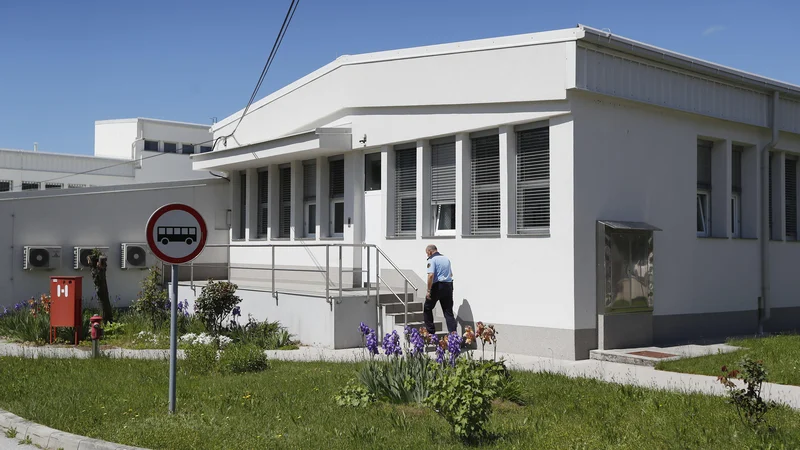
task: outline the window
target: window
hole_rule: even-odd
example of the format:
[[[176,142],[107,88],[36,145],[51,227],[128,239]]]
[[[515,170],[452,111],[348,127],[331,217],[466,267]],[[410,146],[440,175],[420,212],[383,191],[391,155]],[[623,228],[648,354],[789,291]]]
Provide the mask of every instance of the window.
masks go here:
[[[190,144],[182,144],[181,153],[184,154],[192,154],[196,151],[195,150],[194,146]]]
[[[286,166],[279,169],[279,192],[280,198],[279,221],[279,237],[284,238],[289,238],[291,230],[291,167]]]
[[[416,147],[401,149],[395,151],[395,236],[416,236],[416,162],[417,154]]]
[[[242,171],[239,178],[240,201],[239,208],[239,228],[238,239],[245,239],[246,219],[246,208],[247,202],[246,195],[247,197],[246,186],[247,180],[246,173]]]
[[[711,153],[713,146],[712,141],[702,140],[698,140],[697,149],[697,236],[706,237],[710,236],[710,225],[711,193],[712,182],[711,167]]]
[[[88,186],[85,184],[69,184],[68,187],[71,188],[83,188]]]
[[[177,145],[176,143],[172,143],[164,142],[163,147],[164,154],[165,153],[177,153]]]
[[[370,191],[381,190],[381,152],[366,154],[365,157],[365,179],[364,181],[365,191]]]
[[[475,235],[488,234],[496,234],[500,232],[500,172],[499,149],[499,135],[472,138],[471,162],[471,234]]]
[[[797,167],[798,161],[796,158],[787,156],[785,162],[785,195],[786,203],[785,207],[786,221],[786,240],[797,240]]]
[[[431,142],[431,166],[430,189],[431,203],[433,210],[433,235],[455,235],[456,202],[455,197],[456,174],[455,163],[455,143],[452,137],[449,141],[439,142],[435,141]]]
[[[257,238],[266,238],[268,233],[269,192],[268,173],[267,169],[263,168],[258,172],[257,181],[257,202],[258,206],[257,215]]]
[[[45,184],[45,188],[46,190],[53,189],[62,189],[63,187],[63,185],[59,183],[47,183]]]
[[[6,192],[11,191],[13,186],[13,181],[4,180],[0,182],[0,192]]]
[[[159,141],[145,140],[144,143],[144,150],[147,151],[159,151]]]
[[[769,238],[773,240],[773,214],[772,203],[773,179],[772,175],[773,153],[769,151],[768,162],[768,210],[769,232]]]
[[[330,211],[330,225],[329,234],[333,237],[342,237],[344,228],[344,160],[340,158],[329,162],[329,189]]]
[[[731,233],[734,238],[741,237],[741,208],[742,186],[742,157],[744,149],[739,146],[734,146],[732,154],[732,183],[731,206]]]
[[[549,161],[549,128],[540,128],[517,132],[516,179],[516,234],[549,234],[550,216],[550,193],[549,184],[550,178]]]
[[[310,161],[303,164],[303,179],[304,219],[304,234],[308,237],[314,237],[316,234],[316,189],[317,185],[316,180],[316,161]]]
[[[27,182],[23,181],[22,184],[22,190],[36,190],[40,189],[40,183],[38,182]]]
[[[212,147],[210,146],[200,146],[200,153],[205,153],[210,152],[212,151]]]

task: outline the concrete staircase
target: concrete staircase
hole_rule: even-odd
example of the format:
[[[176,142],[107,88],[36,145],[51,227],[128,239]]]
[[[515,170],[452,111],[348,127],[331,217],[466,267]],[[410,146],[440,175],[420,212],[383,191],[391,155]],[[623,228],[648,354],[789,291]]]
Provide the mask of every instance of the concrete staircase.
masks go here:
[[[401,300],[404,294],[400,294],[400,298],[387,289],[385,286],[381,286],[380,297],[378,301],[379,309],[379,318],[378,333],[380,337],[395,330],[402,336],[406,325],[416,329],[424,328],[424,321],[423,312],[424,302],[416,298],[413,293],[409,293],[406,298],[408,305],[407,316],[404,303]],[[441,320],[434,318],[434,327],[439,338],[444,337],[447,333]],[[372,295],[376,295],[375,291],[376,287],[374,283],[370,287]],[[391,287],[396,292],[403,291],[395,287]]]

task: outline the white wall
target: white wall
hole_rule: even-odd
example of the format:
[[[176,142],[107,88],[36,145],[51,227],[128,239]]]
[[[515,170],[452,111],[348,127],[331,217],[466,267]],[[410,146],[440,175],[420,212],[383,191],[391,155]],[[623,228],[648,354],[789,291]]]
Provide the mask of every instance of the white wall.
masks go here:
[[[209,229],[209,243],[226,243],[228,234],[224,213],[228,207],[227,182],[223,180],[171,183],[77,189],[72,191],[22,192],[6,195],[0,198],[0,245],[7,249],[13,249],[0,258],[0,290],[6,293],[0,301],[0,305],[9,305],[49,290],[48,281],[50,276],[83,276],[84,298],[90,298],[94,291],[89,271],[73,271],[72,254],[74,246],[107,246],[109,262],[108,279],[111,298],[120,297],[120,306],[128,305],[137,296],[140,281],[146,276],[146,270],[120,270],[121,252],[120,243],[145,243],[145,224],[152,212],[166,203],[180,202],[195,206],[203,216]],[[24,245],[62,246],[62,265],[60,270],[44,271],[22,271]],[[214,252],[208,248],[200,258]]]
[[[321,76],[310,76],[299,85],[285,88],[284,93],[271,100],[261,101],[250,111],[237,130],[235,140],[228,140],[228,148],[260,142],[320,126],[341,115],[346,108],[377,108],[389,106],[456,105],[488,104],[531,101],[563,100],[565,96],[565,81],[568,64],[567,42],[429,56],[422,53],[418,57],[377,62],[367,62],[339,66]],[[213,131],[215,136],[229,135],[235,125],[234,115],[221,121],[222,126]],[[363,134],[353,133],[353,146],[361,146],[357,142]]]
[[[595,268],[595,221],[600,219],[642,221],[663,229],[655,234],[655,282],[654,315],[666,315],[755,310],[760,293],[759,244],[757,239],[701,238],[696,237],[696,142],[698,137],[721,139],[762,148],[771,138],[770,130],[587,94],[576,93],[571,99],[575,121],[575,198],[575,276],[576,328],[595,327],[596,299]],[[777,306],[800,306],[797,296],[800,280],[791,269],[800,256],[800,247],[792,243],[770,242],[772,293],[772,305]],[[753,226],[760,226],[758,201],[743,204],[742,221],[754,221]],[[800,152],[800,138],[783,133],[777,149]],[[753,168],[742,177],[757,180],[757,171]],[[717,202],[711,209],[724,207]],[[756,237],[754,228],[748,237]],[[755,191],[760,183],[749,187]]]
[[[141,125],[144,139],[178,143],[196,144],[208,141],[212,138],[210,130],[210,125],[208,126],[162,121],[152,121],[145,119],[141,119]],[[202,145],[211,145],[211,143],[206,143]]]
[[[131,159],[133,155],[132,152],[132,145],[138,135],[138,126],[137,122],[134,118],[133,120],[95,122],[95,129],[94,155],[122,159]]]

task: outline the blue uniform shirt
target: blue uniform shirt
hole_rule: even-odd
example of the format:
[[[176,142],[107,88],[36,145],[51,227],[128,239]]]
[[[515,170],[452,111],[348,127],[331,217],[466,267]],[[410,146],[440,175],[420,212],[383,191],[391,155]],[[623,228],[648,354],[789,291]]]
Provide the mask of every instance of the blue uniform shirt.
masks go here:
[[[452,277],[451,264],[450,260],[446,257],[437,252],[428,259],[427,268],[427,273],[434,274],[433,279],[433,283],[440,282],[451,282],[453,281]]]

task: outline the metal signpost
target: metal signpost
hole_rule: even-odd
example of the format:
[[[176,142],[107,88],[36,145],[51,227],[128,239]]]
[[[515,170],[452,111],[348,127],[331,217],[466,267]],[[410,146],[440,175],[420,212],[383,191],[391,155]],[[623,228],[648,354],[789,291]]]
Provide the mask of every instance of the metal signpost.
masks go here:
[[[179,265],[192,261],[201,253],[206,243],[207,233],[206,225],[201,215],[192,207],[182,204],[168,204],[160,208],[153,213],[147,222],[146,229],[146,235],[148,246],[155,256],[163,262],[171,264],[170,323],[170,362],[169,385],[169,412],[174,414],[176,401],[177,331],[178,276]]]

